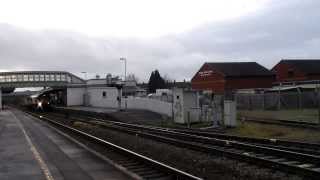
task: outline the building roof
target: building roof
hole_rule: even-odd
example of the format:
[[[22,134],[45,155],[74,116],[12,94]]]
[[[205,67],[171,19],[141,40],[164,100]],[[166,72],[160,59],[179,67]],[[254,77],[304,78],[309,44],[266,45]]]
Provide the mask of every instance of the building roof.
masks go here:
[[[205,63],[207,64],[212,68],[217,70],[224,74],[225,76],[230,77],[238,77],[257,76],[273,76],[274,74],[266,68],[259,64],[255,62],[215,62],[213,63],[209,62],[211,63]]]
[[[320,74],[320,59],[284,59],[279,62],[281,63],[286,63],[292,65],[305,73],[310,74]]]

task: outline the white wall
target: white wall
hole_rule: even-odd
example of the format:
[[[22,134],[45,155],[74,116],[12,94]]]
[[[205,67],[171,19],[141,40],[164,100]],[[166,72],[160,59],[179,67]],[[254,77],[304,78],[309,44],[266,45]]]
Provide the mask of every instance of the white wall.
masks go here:
[[[130,109],[135,109],[148,110],[157,113],[162,114],[167,116],[172,117],[172,103],[165,102],[157,100],[146,98],[128,98],[127,101],[127,108]],[[122,99],[122,107],[125,107],[125,99]]]
[[[185,117],[184,108],[184,102],[183,97],[184,99],[183,93],[183,89],[179,89],[175,88],[173,92],[173,101],[174,105],[173,107],[174,115],[173,120],[174,118],[174,122],[179,123],[185,123],[185,120],[184,115]]]
[[[199,121],[200,113],[198,93],[194,91],[186,91],[180,88],[174,88],[173,93],[173,101],[174,107],[173,105],[174,117],[174,122],[179,123],[187,123],[189,119],[190,121],[191,122],[197,122]]]
[[[118,108],[118,103],[117,99],[118,95],[118,90],[114,87],[88,87],[87,89],[83,88],[67,88],[67,106],[78,105],[84,105],[84,95],[87,91],[88,105],[90,106],[97,107],[114,108]],[[169,116],[170,118],[172,115],[172,103],[157,100],[146,98],[127,98],[127,109],[133,109],[148,110],[157,113]],[[125,100],[126,99],[122,98],[121,107],[125,109]],[[103,92],[105,92],[107,96],[103,97]]]
[[[118,94],[118,90],[114,87],[89,87],[87,90],[89,98],[89,106],[100,107],[117,108],[118,106],[117,98]],[[103,92],[107,93],[105,97],[103,97]]]
[[[84,100],[85,88],[67,88],[67,106],[73,106],[80,105],[84,105]]]

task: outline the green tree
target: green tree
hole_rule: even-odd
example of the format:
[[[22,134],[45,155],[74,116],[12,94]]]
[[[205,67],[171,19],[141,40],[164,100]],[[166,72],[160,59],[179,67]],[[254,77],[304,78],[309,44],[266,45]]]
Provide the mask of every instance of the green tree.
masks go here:
[[[149,93],[153,93],[156,92],[156,89],[162,89],[166,88],[165,80],[162,78],[158,70],[154,70],[156,71],[152,71],[152,72],[149,79],[148,86],[148,91]]]

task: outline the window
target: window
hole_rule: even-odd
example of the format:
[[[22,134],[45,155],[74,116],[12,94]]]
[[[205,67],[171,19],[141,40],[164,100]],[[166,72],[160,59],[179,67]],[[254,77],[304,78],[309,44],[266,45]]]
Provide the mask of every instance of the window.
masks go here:
[[[34,75],[34,79],[35,81],[39,81],[39,75]]]
[[[50,76],[50,81],[55,81],[55,76],[56,75],[52,74]]]
[[[17,80],[17,79],[16,75],[13,75],[11,76],[12,82],[16,82]]]
[[[46,74],[45,77],[45,81],[50,81],[50,75]]]
[[[17,78],[19,82],[22,82],[23,80],[23,75],[17,75]]]
[[[34,81],[34,75],[29,75],[29,81]]]
[[[179,99],[179,96],[177,96],[176,99]]]
[[[105,98],[107,98],[107,94],[104,90],[102,93],[102,97]]]
[[[4,82],[5,80],[4,76],[0,76],[0,82]]]
[[[44,76],[42,73],[40,76],[40,81],[45,81]]]
[[[66,77],[63,73],[61,76],[61,81],[66,81]]]
[[[23,75],[23,81],[28,81],[28,75]]]
[[[11,77],[12,76],[8,75],[6,77],[6,82],[11,82]]]
[[[56,81],[61,81],[61,75],[60,74],[56,74]]]

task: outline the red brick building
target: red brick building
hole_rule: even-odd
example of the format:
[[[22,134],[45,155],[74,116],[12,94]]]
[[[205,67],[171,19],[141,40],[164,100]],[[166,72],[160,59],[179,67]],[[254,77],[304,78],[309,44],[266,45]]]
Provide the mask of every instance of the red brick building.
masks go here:
[[[316,80],[320,80],[320,60],[297,59],[293,60],[283,59],[285,60],[282,60],[272,68],[272,73],[273,71],[276,75],[276,81],[279,82],[292,82],[305,81]]]
[[[199,90],[210,90],[216,93],[222,93],[233,90],[242,89],[265,88],[271,88],[274,81],[274,74],[270,71],[264,67],[255,62],[222,62],[220,63],[204,63],[200,69],[194,76],[191,81],[192,88]]]
[[[303,81],[320,80],[320,60],[316,59],[283,59],[276,65],[272,68],[272,70],[276,75],[276,81],[279,82],[296,82]]]

